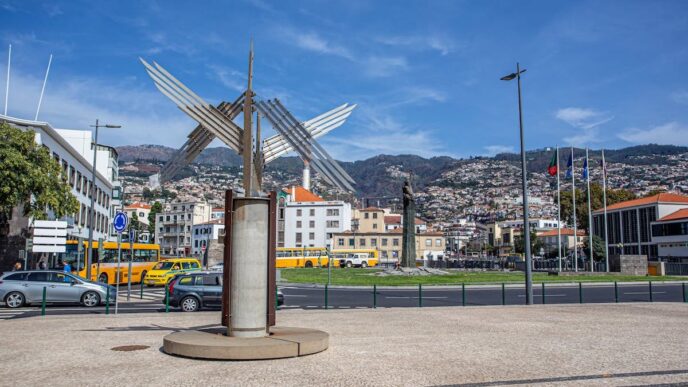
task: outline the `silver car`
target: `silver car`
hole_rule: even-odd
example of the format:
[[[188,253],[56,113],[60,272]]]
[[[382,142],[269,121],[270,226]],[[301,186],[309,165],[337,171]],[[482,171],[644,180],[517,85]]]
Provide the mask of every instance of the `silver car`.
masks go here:
[[[60,271],[42,270],[35,271],[19,271],[4,273],[0,278],[0,300],[4,301],[6,306],[10,308],[17,308],[27,304],[41,303],[43,298],[43,289],[46,289],[46,303],[80,303],[87,307],[94,307],[104,303],[109,289],[110,302],[114,302],[116,295],[115,288],[106,284],[89,281],[81,277]]]

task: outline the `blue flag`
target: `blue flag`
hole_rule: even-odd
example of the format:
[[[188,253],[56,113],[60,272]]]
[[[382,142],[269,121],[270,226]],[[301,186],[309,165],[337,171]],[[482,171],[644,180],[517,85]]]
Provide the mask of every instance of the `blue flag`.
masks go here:
[[[583,178],[587,179],[588,177],[588,159],[586,158],[584,162],[583,171]]]
[[[572,176],[573,159],[572,158],[572,153],[569,157],[567,164],[566,177],[567,178],[571,178]]]

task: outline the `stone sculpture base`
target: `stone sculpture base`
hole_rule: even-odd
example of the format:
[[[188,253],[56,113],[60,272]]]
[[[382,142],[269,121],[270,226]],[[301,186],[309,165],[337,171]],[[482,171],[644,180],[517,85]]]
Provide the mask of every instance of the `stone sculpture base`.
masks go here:
[[[271,327],[269,336],[257,338],[243,338],[231,337],[224,335],[226,328],[219,327],[205,330],[182,331],[169,334],[164,337],[163,351],[167,354],[199,359],[220,360],[262,360],[295,357],[313,354],[326,350],[329,345],[329,334],[319,330],[291,327]]]
[[[378,276],[388,276],[392,275],[403,276],[414,276],[437,275],[443,275],[450,274],[449,272],[438,269],[421,267],[413,268],[409,268],[401,267],[396,269],[388,269],[378,272],[373,275]]]

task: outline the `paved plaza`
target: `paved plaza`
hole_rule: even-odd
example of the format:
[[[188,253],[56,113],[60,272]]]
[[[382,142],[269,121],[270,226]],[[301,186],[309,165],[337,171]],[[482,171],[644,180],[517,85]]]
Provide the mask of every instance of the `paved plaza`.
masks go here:
[[[219,319],[219,312],[121,315],[79,315],[36,317],[0,322],[0,384],[5,385],[252,385],[432,385],[455,384],[504,385],[524,384],[563,385],[623,385],[688,382],[688,337],[685,332],[688,315],[688,304],[656,303],[648,304],[544,305],[524,306],[409,308],[354,310],[291,310],[278,312],[278,325],[323,329],[331,334],[328,351],[306,357],[281,360],[236,362],[204,361],[169,356],[161,352],[163,336],[178,329],[213,327]],[[149,346],[132,352],[115,351],[110,348],[128,345]]]

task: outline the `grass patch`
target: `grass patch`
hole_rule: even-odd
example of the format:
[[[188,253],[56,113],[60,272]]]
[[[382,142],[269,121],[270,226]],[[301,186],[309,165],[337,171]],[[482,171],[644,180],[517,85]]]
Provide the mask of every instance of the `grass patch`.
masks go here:
[[[525,281],[525,274],[521,272],[478,272],[450,271],[452,274],[444,275],[412,276],[376,276],[372,274],[381,270],[378,269],[343,268],[333,268],[331,272],[332,278],[331,285],[351,285],[370,286],[374,285],[387,286],[398,286],[423,284],[433,285],[466,283],[467,284],[512,283],[521,283]],[[533,273],[533,279],[535,283],[545,282],[549,283],[564,282],[611,282],[672,281],[687,281],[688,277],[679,277],[675,276],[659,277],[620,275],[591,275],[569,276],[551,276],[545,273]],[[326,284],[328,277],[328,270],[324,268],[293,268],[289,269],[280,269],[282,280],[291,283]]]

